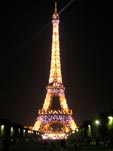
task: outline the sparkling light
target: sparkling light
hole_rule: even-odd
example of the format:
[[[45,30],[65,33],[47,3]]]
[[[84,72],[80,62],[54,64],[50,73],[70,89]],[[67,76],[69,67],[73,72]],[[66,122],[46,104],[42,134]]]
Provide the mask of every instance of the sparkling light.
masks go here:
[[[60,55],[59,40],[59,19],[57,20],[58,19],[53,20],[55,19],[52,20],[53,26],[53,32],[52,41],[52,45],[51,60],[51,65],[50,72],[49,83],[51,83],[55,81],[55,79],[58,83],[62,83],[61,67],[60,60]]]
[[[60,132],[54,132],[56,133],[52,132],[48,132],[44,134],[42,134],[42,138],[45,139],[51,139],[49,140],[53,139],[51,140],[63,139],[67,139],[68,135],[69,134],[63,133],[62,131]]]
[[[60,54],[59,35],[59,22],[60,22],[56,7],[55,6],[55,11],[53,15],[52,22],[53,26],[52,43],[51,57],[50,72],[48,86],[46,87],[47,91],[47,93],[44,101],[43,108],[38,111],[39,116],[36,121],[33,129],[37,131],[44,132],[44,133],[42,136],[43,139],[57,139],[64,138],[66,139],[68,135],[66,134],[70,132],[70,131],[74,131],[78,128],[77,127],[71,115],[72,115],[72,110],[69,109],[65,96],[64,92],[65,88],[62,82],[61,66],[60,59]],[[62,125],[63,125],[63,132],[58,133],[60,132],[55,133],[47,131],[50,129],[50,125],[56,123]],[[51,108],[52,104],[53,96],[57,96],[59,99],[59,101],[61,109],[59,110],[52,110]]]

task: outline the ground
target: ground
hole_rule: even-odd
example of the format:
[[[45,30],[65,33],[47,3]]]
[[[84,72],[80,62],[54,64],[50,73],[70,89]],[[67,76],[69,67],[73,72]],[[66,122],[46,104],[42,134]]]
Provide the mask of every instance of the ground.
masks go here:
[[[24,142],[16,144],[10,145],[10,151],[52,151],[51,149],[52,147],[53,151],[63,151],[63,150],[60,145],[60,142],[56,142],[56,141],[54,142],[47,142],[47,144],[43,142]],[[113,151],[113,148],[109,147],[99,146],[82,146],[74,149],[74,144],[70,143],[66,143],[66,147],[65,151],[78,151],[76,150],[81,151]]]

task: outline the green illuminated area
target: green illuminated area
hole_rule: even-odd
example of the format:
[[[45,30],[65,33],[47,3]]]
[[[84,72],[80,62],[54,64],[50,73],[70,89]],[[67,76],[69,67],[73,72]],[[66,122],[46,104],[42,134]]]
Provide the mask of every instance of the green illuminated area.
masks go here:
[[[14,136],[14,128],[12,126],[10,129],[10,135],[11,137]]]
[[[5,130],[5,126],[4,125],[0,125],[0,135],[1,137],[4,136]]]
[[[88,136],[91,136],[91,125],[88,125],[88,131],[87,134],[88,132]]]
[[[111,129],[113,128],[113,116],[108,116],[108,128]]]

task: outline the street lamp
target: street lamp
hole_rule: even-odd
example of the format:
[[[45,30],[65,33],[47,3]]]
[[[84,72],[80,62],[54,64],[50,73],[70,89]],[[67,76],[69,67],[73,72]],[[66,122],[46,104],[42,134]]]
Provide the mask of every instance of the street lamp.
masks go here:
[[[14,134],[14,128],[12,126],[10,129],[10,136],[12,137]]]
[[[108,128],[109,132],[108,130],[109,133],[109,142],[111,143],[112,142],[113,130],[113,116],[108,116],[108,126],[107,124]]]
[[[96,138],[95,137],[96,141],[96,145],[99,145],[99,132],[100,120],[96,119],[94,122],[95,126],[95,136]]]
[[[26,131],[27,130],[23,129],[23,136],[25,136]]]
[[[88,128],[88,136],[91,136],[91,125],[89,123]]]
[[[95,125],[98,126],[100,125],[100,121],[99,120],[95,120]]]
[[[0,135],[3,136],[5,131],[5,127],[6,126],[2,125],[0,127]]]
[[[113,126],[113,116],[108,116],[108,127],[110,130]]]

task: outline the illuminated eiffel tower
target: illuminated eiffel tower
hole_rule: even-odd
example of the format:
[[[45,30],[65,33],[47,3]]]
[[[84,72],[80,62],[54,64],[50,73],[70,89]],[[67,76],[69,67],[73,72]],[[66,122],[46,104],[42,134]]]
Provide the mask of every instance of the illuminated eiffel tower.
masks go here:
[[[57,12],[57,5],[55,2],[55,10],[52,17],[53,30],[52,39],[52,43],[51,60],[50,73],[49,78],[49,82],[46,88],[47,91],[43,106],[43,108],[38,110],[38,116],[33,128],[33,129],[42,133],[46,133],[51,132],[52,134],[52,125],[58,124],[56,125],[62,125],[62,130],[64,133],[68,133],[71,131],[75,131],[77,127],[72,116],[72,111],[73,110],[69,109],[65,96],[65,94],[64,92],[65,88],[62,82],[61,66],[60,59],[60,55],[59,36],[59,21],[60,23],[59,15]],[[54,99],[57,98],[60,104],[60,109],[52,109],[52,105],[53,101],[57,101]]]

